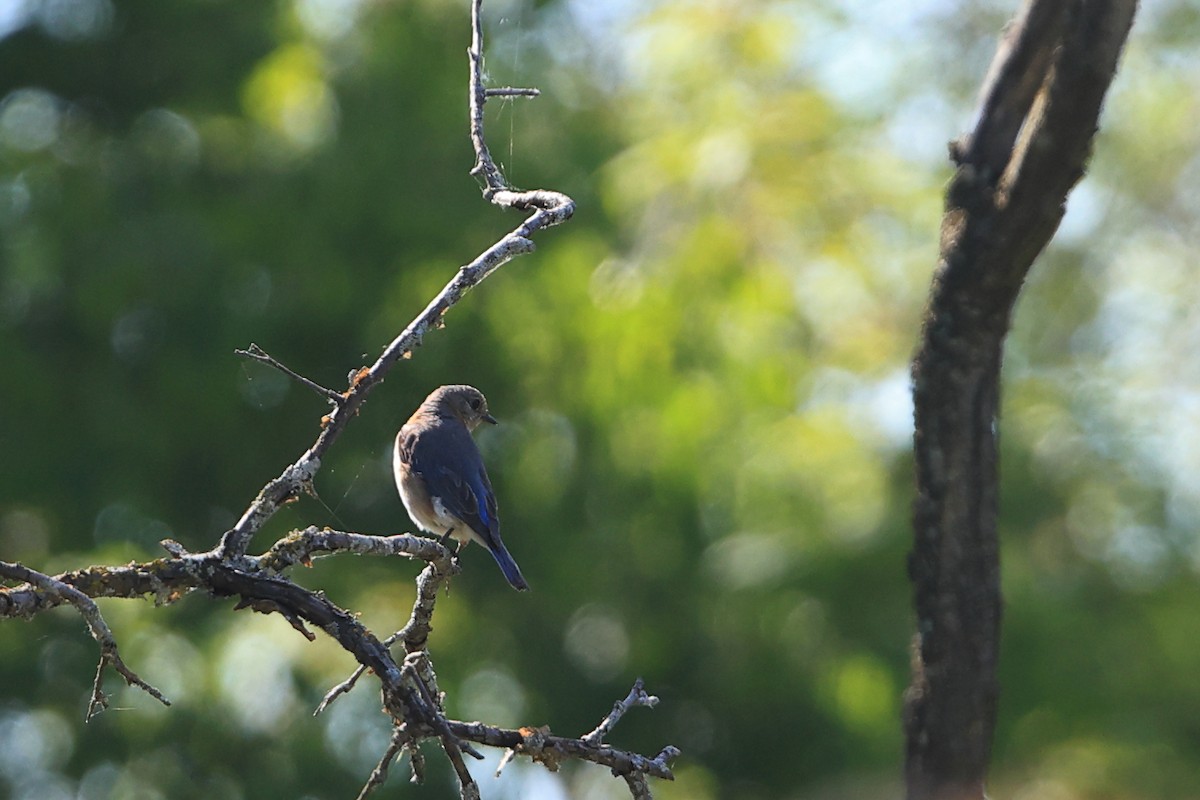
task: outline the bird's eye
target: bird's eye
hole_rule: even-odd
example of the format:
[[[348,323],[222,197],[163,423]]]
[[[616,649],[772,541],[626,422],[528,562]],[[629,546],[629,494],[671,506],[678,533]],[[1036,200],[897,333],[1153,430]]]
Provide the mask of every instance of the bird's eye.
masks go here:
[[[482,404],[480,398],[473,398],[470,402],[471,408],[475,411],[479,411]]]

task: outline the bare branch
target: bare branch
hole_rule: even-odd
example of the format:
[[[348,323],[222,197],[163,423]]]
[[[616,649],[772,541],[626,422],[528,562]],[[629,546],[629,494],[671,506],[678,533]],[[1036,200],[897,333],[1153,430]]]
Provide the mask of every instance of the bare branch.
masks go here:
[[[484,88],[483,67],[484,63],[481,12],[482,0],[472,0],[471,24],[472,40],[468,53],[470,70],[469,96],[470,137],[476,156],[476,161],[469,174],[482,177],[484,183],[483,196],[494,204],[524,210],[538,209],[545,212],[548,225],[560,224],[573,214],[574,202],[567,196],[558,192],[543,190],[524,192],[512,190],[490,154],[484,132],[484,109],[487,99],[492,96],[539,96],[539,90],[531,88],[518,89],[509,87],[490,89]]]
[[[485,197],[495,205],[530,213],[523,222],[458,271],[417,317],[384,348],[374,363],[351,372],[346,392],[337,392],[301,376],[254,344],[237,353],[280,370],[333,404],[313,445],[265,486],[213,551],[194,553],[171,539],[161,542],[170,557],[116,567],[94,566],[53,577],[1,561],[0,575],[26,582],[17,587],[0,587],[0,617],[29,617],[67,602],[79,609],[102,651],[87,718],[107,703],[100,686],[105,665],[111,665],[128,681],[165,703],[169,701],[124,665],[112,636],[92,597],[152,598],[159,604],[171,603],[197,588],[214,597],[238,597],[235,608],[279,615],[311,642],[323,630],[359,663],[356,672],[325,695],[317,714],[369,672],[381,683],[383,707],[394,723],[391,741],[359,794],[364,798],[384,783],[393,762],[404,749],[411,753],[412,780],[422,780],[426,764],[417,744],[426,739],[438,740],[457,774],[463,799],[479,799],[479,788],[467,769],[463,754],[483,758],[474,745],[495,746],[526,755],[553,770],[565,759],[580,759],[607,766],[614,774],[625,776],[636,797],[650,797],[645,776],[672,779],[669,762],[680,754],[675,747],[664,748],[655,759],[611,748],[602,741],[623,714],[636,705],[654,706],[658,699],[645,694],[640,680],[595,730],[582,739],[557,738],[546,728],[503,729],[446,719],[442,695],[426,649],[438,593],[461,570],[452,553],[438,542],[414,535],[374,536],[313,526],[284,536],[258,557],[246,553],[251,538],[281,506],[311,488],[326,452],[389,370],[412,353],[431,329],[443,327],[445,314],[472,289],[510,259],[533,250],[533,234],[570,219],[575,205],[567,195],[548,190],[510,190],[489,154],[483,136],[483,106],[488,97],[538,96],[536,88],[483,88],[480,0],[473,0],[469,132],[478,157],[474,174],[484,174]],[[409,622],[383,643],[351,614],[318,592],[301,587],[287,577],[288,569],[317,557],[342,553],[418,559],[426,562],[419,577]],[[389,647],[402,641],[407,655],[398,665]]]
[[[313,716],[319,715],[340,696],[347,693],[352,690],[361,676],[365,673],[367,668],[360,664],[352,674],[345,680],[331,688],[324,696],[314,711]],[[385,645],[390,645],[390,641],[385,639]]]
[[[658,768],[665,770],[669,768],[669,763],[681,755],[681,750],[675,746],[667,745],[660,752],[651,762]]]
[[[434,609],[438,594],[443,586],[447,585],[450,578],[459,572],[459,565],[450,552],[436,541],[419,537],[404,537],[419,540],[424,546],[422,555],[429,563],[418,577],[416,597],[408,623],[401,629],[384,640],[384,644],[389,647],[397,641],[403,640],[407,654],[419,653],[424,650],[431,628]],[[349,692],[366,670],[361,664],[348,678],[330,689],[315,710],[314,715],[318,715],[340,696]]]
[[[460,785],[460,793],[462,800],[480,800],[480,790],[466,766],[459,744],[451,734],[444,734],[441,740],[443,747],[454,769]]]
[[[176,558],[183,558],[191,553],[181,543],[169,538],[160,541],[160,545],[172,556]]]
[[[487,98],[487,93],[483,84],[483,37],[481,17],[482,0],[472,0],[471,21],[472,38],[468,54],[470,65],[469,98],[470,136],[476,155],[476,162],[469,174],[482,176],[485,184],[484,196],[489,199],[492,193],[509,188],[506,181],[491,156],[484,135],[484,108]]]
[[[401,725],[394,728],[388,747],[361,790],[358,796],[358,800],[364,800],[377,788],[383,785],[387,778],[391,765],[396,759],[401,750],[411,743],[411,738],[408,734],[405,726]]]
[[[510,748],[505,751],[500,760],[494,773],[494,777],[499,778],[505,768],[517,755],[516,750]]]
[[[431,728],[441,744],[458,777],[461,795],[464,800],[477,800],[480,796],[478,787],[466,766],[463,756],[464,752],[481,761],[484,757],[467,742],[460,741],[452,731],[441,709],[439,700],[435,699],[426,682],[426,675],[432,675],[432,670],[425,653],[412,653],[405,659],[404,674],[410,681],[423,703],[426,713],[424,717],[425,724]]]
[[[485,757],[469,743],[459,741],[452,732],[443,713],[440,697],[436,697],[436,680],[433,676],[431,665],[426,652],[410,653],[405,659],[404,669],[424,703],[436,732],[443,740],[444,745],[465,753],[481,761]]]
[[[120,656],[115,640],[101,643],[102,651],[93,683],[93,689],[84,721],[89,722],[95,715],[108,707],[108,700],[102,689],[103,670],[106,664],[112,666],[125,680],[127,684],[141,689],[165,706],[171,706],[170,701],[156,688],[142,679],[126,665]]]
[[[289,608],[269,599],[243,597],[234,607],[235,611],[248,608],[256,612],[266,615],[276,613],[285,618],[294,629],[311,642],[316,640],[316,636],[306,628],[301,618]]]
[[[415,319],[383,351],[373,364],[353,372],[347,388],[330,414],[322,418],[322,429],[313,445],[277,477],[266,484],[235,525],[225,533],[215,552],[222,557],[237,558],[244,554],[253,535],[285,504],[310,485],[319,469],[325,453],[357,413],[371,391],[398,361],[408,358],[430,330],[443,326],[445,314],[471,290],[509,260],[534,250],[533,235],[540,230],[563,223],[574,214],[574,201],[565,194],[548,190],[516,191],[509,189],[488,151],[483,132],[483,108],[487,98],[482,76],[482,30],[479,13],[482,0],[473,0],[470,87],[469,91],[470,137],[476,153],[476,163],[471,173],[484,176],[486,199],[500,207],[533,212],[524,221],[459,271]]]
[[[484,90],[485,97],[510,97],[514,96],[534,98],[540,95],[540,90],[533,88],[499,87],[501,88],[491,88]]]
[[[599,745],[626,712],[637,705],[652,708],[658,704],[659,698],[645,693],[643,680],[639,676],[627,697],[623,700],[616,702],[612,710],[605,718],[596,729],[581,738],[584,743],[592,745]]]
[[[212,574],[242,574],[249,580],[268,580],[298,563],[306,563],[316,555],[348,554],[414,558],[437,565],[437,573],[446,579],[458,573],[459,569],[450,552],[434,540],[414,535],[376,536],[313,527],[290,534],[277,542],[262,556],[249,556],[229,563],[213,553],[191,554],[179,548],[179,556],[119,566],[96,566],[64,573],[54,577],[43,576],[50,584],[29,579],[25,575],[41,575],[19,564],[10,564],[11,572],[4,574],[17,580],[24,580],[29,585],[0,588],[0,618],[13,617],[27,618],[72,600],[70,595],[54,588],[58,584],[79,592],[83,599],[105,597],[136,598],[150,596],[159,604],[169,604],[197,587],[214,591]]]
[[[432,617],[439,592],[448,582],[450,577],[458,572],[458,562],[451,560],[447,562],[430,562],[417,579],[417,591],[412,612],[408,623],[391,638],[403,640],[407,652],[411,653],[424,650],[431,630]]]
[[[295,372],[271,356],[255,343],[251,343],[246,350],[239,349],[235,350],[235,354],[266,364],[278,370],[294,380],[305,386],[335,405],[340,405],[344,400],[342,394],[319,384]]]
[[[255,567],[273,572],[281,572],[298,563],[308,565],[314,556],[345,553],[391,557],[402,556],[438,564],[441,571],[449,575],[457,574],[458,570],[451,552],[434,539],[407,534],[388,536],[378,536],[311,526],[301,531],[296,531],[276,542],[267,552],[252,561]]]
[[[410,742],[406,747],[409,754],[411,774],[410,783],[417,784],[423,784],[425,777],[425,759],[423,754],[415,742]]]
[[[636,800],[653,800],[653,796],[644,774],[639,772],[634,772],[622,776],[626,782],[630,790],[632,797]]]
[[[437,588],[459,569],[445,548],[430,540],[412,536],[377,537],[312,527],[285,536],[262,555],[228,563],[210,552],[117,567],[95,567],[50,578],[18,565],[0,563],[0,574],[29,584],[0,590],[0,616],[30,616],[68,601],[91,613],[96,606],[89,596],[128,597],[153,596],[167,603],[198,587],[216,596],[239,596],[241,605],[263,613],[278,613],[302,631],[305,623],[330,635],[361,664],[352,677],[328,693],[318,712],[370,670],[382,685],[385,707],[398,726],[405,725],[412,742],[429,735],[439,739],[452,763],[464,753],[480,757],[473,744],[511,749],[553,769],[569,758],[603,764],[619,776],[640,773],[662,779],[674,779],[669,764],[680,752],[668,746],[654,759],[610,747],[601,740],[626,710],[638,705],[654,706],[654,699],[638,685],[612,711],[595,731],[580,739],[557,737],[544,728],[507,729],[445,719],[431,663],[423,648],[413,649],[401,667],[387,650],[390,643],[403,640],[407,649],[427,639]],[[349,612],[338,607],[321,593],[297,586],[280,573],[318,553],[393,556],[431,559],[422,573],[410,623],[386,642],[379,641]],[[162,697],[126,668],[117,655],[114,643],[105,653],[107,661],[132,683]],[[414,753],[414,776],[419,777],[424,765]],[[474,783],[463,783],[464,792],[478,791]]]
[[[583,740],[553,735],[546,727],[538,728],[524,727],[517,730],[494,727],[477,722],[463,722],[451,720],[447,724],[458,739],[493,747],[510,748],[555,772],[562,762],[570,759],[583,760],[607,767],[616,775],[626,775],[634,771],[665,780],[674,780],[669,763],[681,753],[676,747],[668,746],[654,759],[605,745],[590,745]]]
[[[107,707],[108,701],[102,690],[104,667],[110,664],[125,679],[128,685],[138,687],[167,707],[171,702],[157,689],[142,679],[125,664],[120,655],[114,635],[103,618],[96,603],[82,591],[60,580],[15,563],[0,561],[0,575],[10,579],[23,581],[42,592],[42,596],[57,603],[67,602],[76,608],[84,619],[94,640],[100,645],[101,654],[93,684],[93,688],[85,718],[88,722],[101,710]]]

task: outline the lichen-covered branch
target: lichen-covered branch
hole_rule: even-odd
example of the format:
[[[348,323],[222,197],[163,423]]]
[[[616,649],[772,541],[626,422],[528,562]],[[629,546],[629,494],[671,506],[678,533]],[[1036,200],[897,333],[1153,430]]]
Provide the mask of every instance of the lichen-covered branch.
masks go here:
[[[310,642],[319,630],[335,640],[359,665],[354,673],[325,696],[318,713],[370,672],[382,688],[382,705],[394,724],[390,741],[359,795],[364,798],[386,781],[392,762],[403,752],[410,752],[413,780],[421,781],[426,767],[418,745],[427,739],[438,741],[455,771],[464,800],[480,797],[479,787],[467,770],[465,756],[482,758],[475,745],[497,746],[529,757],[553,770],[566,758],[595,762],[625,778],[635,797],[651,797],[647,777],[672,779],[670,763],[680,752],[668,746],[653,759],[609,747],[602,739],[630,707],[657,703],[638,683],[626,699],[618,703],[597,729],[580,739],[552,736],[547,728],[504,729],[447,719],[433,664],[426,649],[438,594],[460,570],[454,555],[437,541],[410,535],[378,536],[313,527],[287,534],[258,556],[247,553],[251,539],[282,505],[303,492],[310,492],[326,452],[360,410],[369,393],[397,362],[410,357],[429,330],[443,326],[445,314],[479,283],[512,258],[533,251],[533,234],[570,219],[575,205],[567,195],[548,190],[518,191],[509,187],[488,152],[483,131],[483,109],[488,97],[536,97],[538,90],[507,87],[492,90],[483,86],[483,41],[479,0],[472,0],[469,91],[470,137],[477,156],[472,173],[483,177],[485,198],[497,206],[530,212],[523,222],[462,268],[411,323],[384,348],[373,364],[352,370],[345,391],[336,391],[302,376],[254,344],[237,354],[274,367],[313,391],[331,405],[314,443],[263,488],[213,550],[195,554],[171,539],[162,543],[170,557],[120,566],[94,566],[50,576],[20,565],[0,561],[0,576],[23,583],[0,588],[0,618],[28,618],[65,603],[77,608],[102,650],[87,718],[107,704],[100,686],[105,667],[111,664],[127,681],[167,704],[161,693],[138,677],[120,658],[114,636],[100,614],[94,598],[151,598],[158,605],[171,603],[198,589],[210,596],[238,598],[235,608],[278,615]],[[303,588],[288,577],[290,569],[318,557],[345,554],[423,560],[410,619],[384,642],[320,591]],[[403,644],[405,656],[399,664],[390,649],[395,641]]]
[[[610,731],[631,708],[638,706],[653,708],[658,704],[659,698],[645,692],[643,680],[639,677],[635,682],[627,697],[615,703],[613,709],[594,730],[582,737],[583,741],[588,744],[595,745],[601,744]]]
[[[369,395],[398,361],[409,358],[430,330],[443,326],[445,314],[471,290],[511,258],[534,251],[533,235],[542,230],[566,222],[574,213],[574,201],[566,195],[552,190],[515,191],[510,189],[488,152],[483,130],[483,109],[489,94],[483,84],[483,37],[480,16],[481,0],[472,0],[472,43],[469,52],[471,66],[469,84],[470,138],[476,153],[476,163],[470,172],[484,177],[484,197],[497,206],[532,212],[523,222],[458,271],[417,317],[385,347],[374,363],[351,372],[346,390],[334,402],[329,414],[322,418],[321,430],[314,444],[261,490],[234,526],[224,534],[216,552],[232,559],[244,554],[253,535],[275,514],[282,505],[310,487],[321,466],[321,460]],[[255,344],[242,354],[280,369],[331,400],[331,391],[295,373]],[[505,89],[505,94],[535,96],[536,91]]]
[[[138,687],[163,704],[169,706],[170,702],[159,690],[142,679],[124,663],[111,630],[103,618],[94,600],[79,589],[61,580],[16,563],[0,561],[0,576],[14,580],[23,581],[48,601],[43,607],[48,608],[64,602],[73,605],[85,620],[92,636],[101,647],[101,654],[93,684],[93,690],[85,718],[88,722],[101,710],[108,707],[107,697],[102,690],[104,668],[111,665],[126,681],[129,685]],[[35,603],[18,606],[13,604],[14,616],[30,616],[38,610]]]
[[[552,769],[569,759],[589,761],[610,768],[616,775],[631,776],[629,785],[645,785],[644,776],[672,780],[670,763],[680,752],[669,746],[653,759],[613,748],[602,741],[624,712],[637,705],[654,706],[656,699],[646,693],[639,679],[625,700],[619,701],[597,729],[578,739],[552,735],[547,728],[502,729],[478,723],[447,720],[441,708],[435,677],[428,653],[414,644],[427,638],[436,591],[459,570],[449,553],[436,541],[408,535],[381,537],[312,527],[286,535],[260,556],[246,556],[232,564],[214,553],[191,554],[116,567],[93,567],[49,577],[15,564],[0,561],[0,576],[27,582],[20,586],[0,588],[0,617],[29,617],[67,602],[81,610],[102,647],[101,669],[110,663],[129,681],[166,703],[162,695],[127,669],[119,657],[111,633],[100,617],[92,597],[150,597],[166,604],[200,588],[217,597],[240,597],[239,607],[266,614],[277,613],[311,639],[305,623],[335,639],[360,665],[359,671],[327,697],[322,708],[369,670],[381,683],[385,708],[394,719],[392,758],[399,751],[393,746],[432,737],[441,742],[453,764],[461,763],[464,753],[475,756],[474,744],[510,749]],[[285,576],[288,569],[317,555],[339,554],[413,558],[428,561],[418,581],[427,591],[419,590],[408,625],[389,640],[381,642],[352,615],[319,592],[300,587]],[[364,796],[386,777],[386,767],[378,767],[364,787]],[[402,640],[409,655],[398,664],[387,645]],[[104,705],[94,697],[89,717]],[[473,783],[463,785],[468,793],[479,790]]]
[[[639,773],[666,780],[673,780],[670,763],[681,754],[677,747],[667,746],[654,759],[601,744],[591,744],[582,739],[552,735],[547,727],[506,729],[489,726],[482,723],[449,721],[450,730],[460,739],[488,746],[515,750],[518,755],[524,755],[554,771],[565,761],[572,759],[584,760],[607,767],[616,775]]]

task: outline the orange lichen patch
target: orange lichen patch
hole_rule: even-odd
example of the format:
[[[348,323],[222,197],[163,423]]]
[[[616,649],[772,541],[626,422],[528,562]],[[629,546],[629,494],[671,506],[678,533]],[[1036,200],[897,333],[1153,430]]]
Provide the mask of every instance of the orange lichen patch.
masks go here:
[[[556,772],[565,756],[554,748],[546,748],[546,740],[551,734],[550,726],[542,726],[535,728],[526,726],[519,729],[523,742],[519,749],[529,755],[533,761],[540,763],[552,772]]]

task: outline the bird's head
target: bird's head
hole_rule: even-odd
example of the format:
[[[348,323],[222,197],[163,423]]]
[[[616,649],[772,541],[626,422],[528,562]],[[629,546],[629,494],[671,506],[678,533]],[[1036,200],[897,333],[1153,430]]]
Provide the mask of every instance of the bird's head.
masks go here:
[[[440,415],[458,418],[472,432],[482,421],[497,425],[497,420],[489,414],[486,398],[478,389],[468,385],[450,385],[440,387],[428,397],[425,404],[434,406]]]

